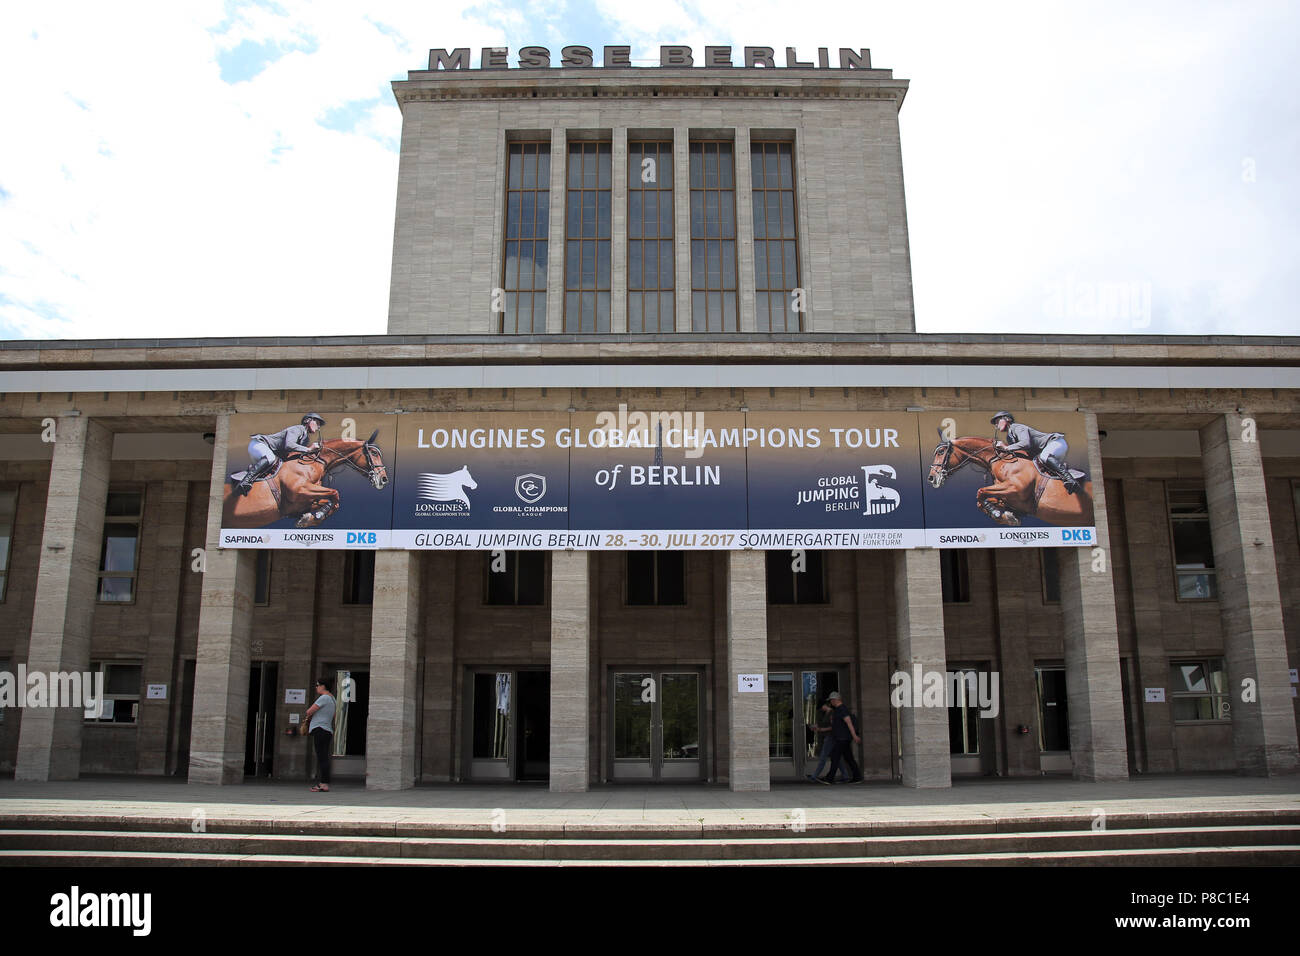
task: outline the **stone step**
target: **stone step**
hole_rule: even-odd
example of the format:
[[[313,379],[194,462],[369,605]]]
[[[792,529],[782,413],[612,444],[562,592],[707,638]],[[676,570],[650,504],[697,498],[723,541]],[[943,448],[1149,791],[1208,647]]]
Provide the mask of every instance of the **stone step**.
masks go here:
[[[26,851],[78,852],[87,855],[133,853],[230,856],[294,856],[312,853],[330,858],[573,861],[757,860],[783,858],[817,859],[980,855],[1192,849],[1229,846],[1282,847],[1300,853],[1300,826],[1248,826],[1244,827],[1186,827],[1091,831],[1017,833],[929,834],[906,836],[843,837],[806,833],[789,836],[737,836],[730,839],[536,839],[505,836],[490,838],[448,838],[267,834],[224,834],[163,831],[55,830],[0,830],[0,851],[18,853]]]
[[[849,865],[862,866],[1041,866],[1092,865],[1123,866],[1267,866],[1300,865],[1300,848],[1261,846],[1224,846],[1197,848],[1139,849],[988,854],[935,854],[920,856],[794,857],[762,859],[677,859],[581,860],[438,858],[375,856],[254,855],[195,853],[103,852],[88,855],[75,851],[53,850],[0,850],[0,866],[103,866],[423,866],[603,866],[626,867],[663,866],[804,866]]]
[[[789,819],[771,822],[618,823],[614,824],[527,822],[527,814],[507,815],[508,830],[499,834],[491,830],[488,810],[476,818],[425,822],[344,820],[272,817],[256,818],[208,816],[205,821],[206,834],[267,834],[333,837],[373,837],[471,839],[710,839],[729,840],[758,835],[776,838],[825,837],[863,837],[1062,832],[1091,832],[1094,819],[1090,811],[1030,816],[948,818],[931,820],[808,821],[802,834],[794,832]],[[1108,813],[1104,820],[1106,832],[1158,828],[1268,826],[1300,826],[1300,810],[1265,809]],[[159,815],[0,812],[0,828],[15,830],[99,830],[117,832],[189,832],[193,820],[189,814]]]

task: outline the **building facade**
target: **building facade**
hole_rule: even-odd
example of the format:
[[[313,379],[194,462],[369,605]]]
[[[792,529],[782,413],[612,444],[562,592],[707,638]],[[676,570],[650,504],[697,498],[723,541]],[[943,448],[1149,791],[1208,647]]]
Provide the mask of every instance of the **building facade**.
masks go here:
[[[447,781],[546,781],[557,791],[613,782],[701,782],[755,790],[810,773],[818,758],[817,705],[839,689],[863,725],[857,757],[867,778],[940,788],[960,775],[1070,773],[1087,780],[1181,771],[1294,772],[1297,764],[1295,674],[1300,652],[1300,338],[915,334],[897,116],[907,85],[859,56],[859,67],[425,70],[393,85],[403,116],[388,336],[6,343],[0,350],[1,673],[103,673],[107,708],[7,707],[0,711],[0,767],[23,779],[67,779],[84,773],[185,774],[197,784],[307,776],[311,756],[294,730],[318,675],[336,683],[335,772],[384,790]],[[227,477],[249,440],[235,416],[323,414],[330,433],[349,415],[615,413],[621,408],[709,415],[935,413],[958,416],[1000,408],[1028,421],[1079,414],[1091,472],[1096,538],[1085,547],[746,550],[223,548]],[[897,674],[971,672],[992,700],[899,701]]]

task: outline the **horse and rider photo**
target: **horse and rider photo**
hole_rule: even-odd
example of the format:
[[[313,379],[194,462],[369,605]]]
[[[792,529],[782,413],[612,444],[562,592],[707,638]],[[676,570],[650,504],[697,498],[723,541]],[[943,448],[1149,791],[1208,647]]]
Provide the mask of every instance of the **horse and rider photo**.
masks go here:
[[[1085,527],[1094,524],[1092,483],[1086,471],[1070,467],[1066,459],[1070,451],[1066,430],[1041,430],[1019,421],[1012,412],[998,411],[989,420],[999,438],[952,434],[970,423],[947,418],[948,434],[942,424],[938,428],[939,437],[926,476],[930,489],[942,489],[952,476],[962,474],[955,484],[968,488],[976,483],[973,506],[996,524],[1015,527],[1027,522],[1066,527]],[[1035,414],[1036,422],[1045,416],[1057,424],[1066,418],[1075,426],[1068,431],[1087,452],[1081,416],[1064,413]],[[927,525],[934,526],[929,516],[933,496],[927,496]],[[955,520],[939,522],[958,526],[964,522]]]
[[[360,434],[363,420],[373,428],[368,438],[322,438],[327,419],[311,411],[297,423],[275,430],[264,426],[283,423],[282,417],[270,415],[237,415],[231,419],[231,448],[237,447],[234,436],[247,429],[265,428],[251,433],[248,441],[249,465],[246,470],[229,472],[224,488],[222,528],[229,529],[263,528],[281,523],[298,528],[318,527],[342,508],[342,495],[336,485],[342,478],[345,484],[382,491],[390,480],[378,440],[384,416],[355,415],[342,419],[346,430]],[[392,510],[387,494],[381,502],[362,502],[361,512],[375,511],[375,515],[357,514],[349,527],[386,527]],[[238,463],[233,453],[227,466]]]

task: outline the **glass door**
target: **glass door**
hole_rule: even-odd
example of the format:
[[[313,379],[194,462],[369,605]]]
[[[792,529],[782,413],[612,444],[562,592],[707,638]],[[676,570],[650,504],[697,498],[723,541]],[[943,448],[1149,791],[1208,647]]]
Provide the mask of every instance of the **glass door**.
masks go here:
[[[472,689],[471,694],[472,708],[469,777],[475,780],[514,780],[512,757],[516,748],[512,744],[512,715],[514,711],[514,672],[510,671],[471,672]]]
[[[278,663],[253,661],[250,667],[246,738],[245,772],[247,776],[268,777],[272,775],[274,751],[276,738],[275,714],[278,685]]]
[[[772,780],[798,780],[818,769],[822,751],[829,734],[817,732],[818,723],[829,724],[829,714],[823,715],[820,710],[831,692],[838,691],[847,696],[841,668],[811,665],[787,671],[777,671],[768,673],[769,733],[770,772]],[[851,711],[857,710],[852,701],[848,701]]]
[[[1044,772],[1068,772],[1072,770],[1070,750],[1068,705],[1066,690],[1066,674],[1064,666],[1036,666],[1035,673],[1039,709],[1038,738],[1040,754],[1040,769]]]
[[[617,780],[698,780],[703,778],[701,702],[702,676],[699,671],[616,671],[611,674],[612,729],[611,740],[612,779]]]

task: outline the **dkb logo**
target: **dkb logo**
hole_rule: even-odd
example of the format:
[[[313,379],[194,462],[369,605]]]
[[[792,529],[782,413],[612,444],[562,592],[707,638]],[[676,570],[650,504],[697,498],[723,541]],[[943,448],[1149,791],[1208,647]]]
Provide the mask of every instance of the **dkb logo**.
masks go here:
[[[1092,538],[1092,534],[1091,529],[1065,529],[1062,533],[1062,540],[1068,542],[1091,542]]]
[[[346,544],[376,544],[377,540],[377,536],[375,532],[347,532]]]

